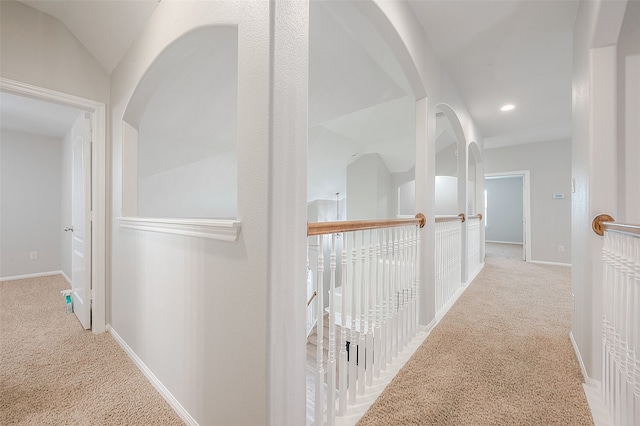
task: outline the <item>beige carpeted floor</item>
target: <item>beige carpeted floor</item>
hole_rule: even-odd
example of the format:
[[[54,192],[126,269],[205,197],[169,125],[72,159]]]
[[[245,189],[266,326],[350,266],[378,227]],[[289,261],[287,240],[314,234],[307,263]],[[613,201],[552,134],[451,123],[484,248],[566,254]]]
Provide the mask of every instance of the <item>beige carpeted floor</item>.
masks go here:
[[[97,335],[83,329],[73,314],[66,314],[64,301],[60,291],[68,287],[61,275],[13,281],[0,282],[0,425],[183,425],[182,421],[152,386],[108,333]]]
[[[582,387],[583,378],[569,339],[571,312],[570,268],[526,263],[518,259],[522,248],[488,244],[485,268],[363,417],[358,425],[592,425],[592,419]]]

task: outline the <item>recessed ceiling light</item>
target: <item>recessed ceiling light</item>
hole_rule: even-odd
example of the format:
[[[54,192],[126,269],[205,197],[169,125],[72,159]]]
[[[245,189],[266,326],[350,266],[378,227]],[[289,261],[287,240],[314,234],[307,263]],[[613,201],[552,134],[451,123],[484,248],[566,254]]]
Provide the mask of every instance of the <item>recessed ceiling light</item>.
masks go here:
[[[500,108],[502,112],[503,111],[509,111],[514,109],[516,107],[512,104],[508,104],[506,105],[505,105]]]

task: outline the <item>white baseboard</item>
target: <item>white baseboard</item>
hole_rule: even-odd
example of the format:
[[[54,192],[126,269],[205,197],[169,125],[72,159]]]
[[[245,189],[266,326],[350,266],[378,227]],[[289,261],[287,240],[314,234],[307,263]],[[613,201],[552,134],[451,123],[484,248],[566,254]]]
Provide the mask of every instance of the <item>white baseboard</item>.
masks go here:
[[[558,266],[571,267],[572,265],[567,263],[551,262],[547,261],[529,260],[528,263],[539,264],[547,265]]]
[[[521,242],[517,242],[499,241],[489,240],[485,240],[485,243],[493,243],[502,244],[521,245],[522,247],[523,243]]]
[[[585,381],[583,387],[585,394],[592,416],[595,426],[613,426],[613,420],[609,414],[607,409],[602,399],[600,390],[602,386],[600,382],[589,377],[586,370],[582,357],[572,332],[569,333],[570,340],[577,358]]]
[[[110,325],[107,325],[107,330],[130,358],[155,388],[185,423],[190,426],[200,426],[197,422],[179,402],[153,373]]]
[[[469,286],[482,270],[484,267],[485,263],[483,262],[480,267],[467,282],[461,285],[461,286],[443,306],[436,314],[435,324],[439,323],[442,319],[455,303],[462,294],[466,291]]]
[[[0,281],[10,281],[23,279],[40,277],[57,275],[62,274],[66,279],[66,277],[62,271],[47,271],[49,272],[45,272],[30,274],[21,275],[5,277],[0,277]]]
[[[464,284],[463,287],[468,287],[479,274],[483,269],[485,265],[485,262],[481,262],[483,263],[480,263],[480,268],[470,277],[468,279]]]
[[[569,335],[573,348],[581,369],[586,384],[590,386],[599,386],[599,382],[591,379],[587,373],[585,365],[582,358],[578,347],[576,342],[572,331],[570,331]]]
[[[60,273],[70,286],[72,285],[71,279],[62,271],[60,271]]]

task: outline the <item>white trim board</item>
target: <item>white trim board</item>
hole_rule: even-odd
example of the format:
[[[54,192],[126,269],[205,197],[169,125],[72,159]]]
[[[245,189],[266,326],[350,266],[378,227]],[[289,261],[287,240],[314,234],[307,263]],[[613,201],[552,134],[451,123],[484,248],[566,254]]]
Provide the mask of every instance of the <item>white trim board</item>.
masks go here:
[[[529,260],[529,263],[546,265],[557,266],[570,267],[573,265],[566,263],[553,262],[547,261]]]
[[[92,306],[91,321],[93,333],[101,333],[105,331],[106,323],[106,273],[107,269],[106,260],[108,243],[106,230],[107,222],[107,210],[106,206],[107,194],[106,139],[106,107],[103,103],[9,79],[0,76],[0,90],[18,95],[31,97],[47,102],[52,102],[73,107],[92,113],[92,187],[92,224],[91,263]]]
[[[513,242],[501,241],[485,240],[485,243],[505,244],[518,245],[523,245],[523,242]]]
[[[111,326],[107,324],[106,330],[112,335],[114,339],[154,387],[178,415],[187,425],[194,426],[200,426],[197,422],[171,393],[127,344]]]
[[[241,222],[236,220],[191,219],[169,218],[120,217],[118,219],[121,228],[125,228],[145,231],[165,233],[221,240],[231,242],[237,242],[241,228]]]
[[[600,386],[601,386],[600,382],[589,377],[576,342],[572,332],[569,333],[570,340],[581,369],[585,382],[583,388],[592,416],[595,426],[613,426],[614,422],[601,398]]]
[[[45,272],[29,274],[13,276],[5,277],[0,277],[0,281],[11,281],[31,278],[42,277],[48,276],[61,275],[69,282],[69,281],[65,274],[61,271],[49,271]]]

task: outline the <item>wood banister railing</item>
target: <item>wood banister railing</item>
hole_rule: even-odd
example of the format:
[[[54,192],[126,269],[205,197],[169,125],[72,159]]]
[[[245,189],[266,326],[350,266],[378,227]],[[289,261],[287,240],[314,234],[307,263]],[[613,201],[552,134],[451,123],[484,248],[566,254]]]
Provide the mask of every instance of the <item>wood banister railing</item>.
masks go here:
[[[403,226],[415,224],[420,226],[420,228],[424,227],[426,223],[426,218],[423,213],[418,213],[415,218],[397,219],[375,220],[344,221],[332,222],[326,222],[308,223],[307,230],[307,235],[311,236],[362,230],[367,230]]]
[[[603,236],[606,230],[613,230],[617,231],[631,234],[640,235],[640,225],[620,223],[616,223],[614,218],[612,216],[605,214],[600,214],[593,219],[592,224],[592,228],[597,235]]]
[[[313,300],[317,295],[317,291],[314,291],[312,295],[307,302],[307,308],[310,305]]]
[[[483,219],[483,215],[480,213],[476,214],[478,215],[469,215],[468,214],[467,219],[477,219],[481,221]]]
[[[465,213],[461,213],[457,215],[444,215],[436,216],[435,218],[435,222],[438,223],[453,221],[457,221],[461,220],[462,223],[464,223],[466,219]]]

